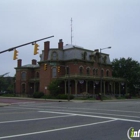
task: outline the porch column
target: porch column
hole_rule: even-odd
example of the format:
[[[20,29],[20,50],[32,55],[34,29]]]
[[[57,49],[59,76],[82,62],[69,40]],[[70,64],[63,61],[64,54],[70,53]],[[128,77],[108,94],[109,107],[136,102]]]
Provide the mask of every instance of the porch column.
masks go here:
[[[76,79],[75,81],[75,95],[77,95],[77,83],[78,83]]]
[[[114,95],[115,93],[115,81],[114,83]]]
[[[64,80],[65,86],[65,96],[66,94],[66,90],[67,92],[66,86],[66,82],[68,81]]]
[[[34,94],[36,91],[36,83],[34,81]]]
[[[125,94],[127,94],[127,83],[125,83]]]
[[[121,84],[119,81],[119,97],[121,92],[120,86]]]
[[[86,92],[87,94],[88,86],[88,81],[86,79]]]
[[[105,94],[106,89],[105,86],[105,81],[103,82],[104,86],[104,96]]]
[[[93,82],[93,96],[95,93],[95,82]]]

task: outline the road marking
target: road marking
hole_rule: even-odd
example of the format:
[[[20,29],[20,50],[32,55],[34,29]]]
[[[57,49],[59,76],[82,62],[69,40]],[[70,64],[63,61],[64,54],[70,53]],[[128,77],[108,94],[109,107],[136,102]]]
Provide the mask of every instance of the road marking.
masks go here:
[[[25,101],[26,102],[22,101],[20,102],[10,103],[13,105],[14,105],[18,104],[16,105],[20,104],[18,105],[23,104],[23,105],[26,104],[34,104],[36,102],[34,101],[27,102]]]
[[[66,130],[71,129],[84,127],[91,126],[99,124],[102,124],[112,122],[117,120],[107,120],[109,121],[105,121],[93,123],[81,125],[67,127],[54,129],[42,131],[28,133],[22,134],[13,135],[0,137],[0,139],[12,138],[26,136],[38,134],[46,133],[58,131]]]
[[[140,120],[133,120],[129,119],[117,118],[112,117],[100,116],[92,115],[78,114],[73,114],[74,115],[86,117],[92,117],[97,118],[110,119],[116,120],[125,121],[136,122],[140,123]],[[45,112],[43,113],[47,112],[45,113],[51,113],[64,114],[71,114],[71,113],[60,112],[48,111],[38,111],[41,112]]]
[[[74,114],[70,114],[69,112],[69,115],[57,116],[50,117],[38,118],[31,119],[19,120],[6,121],[0,122],[0,124],[9,123],[23,122],[28,121],[33,121],[37,120],[35,121],[48,119],[60,118],[65,117],[76,116]],[[64,114],[64,113],[63,112],[63,114]]]
[[[95,117],[105,118],[105,119],[117,119],[117,120],[121,120],[121,121],[130,121],[130,122],[137,122],[140,123],[140,121],[139,120],[123,119],[124,118],[104,117],[104,116],[86,115],[86,116],[95,116]],[[75,115],[84,115],[84,114],[75,114]],[[64,112],[61,112],[61,113],[63,113],[63,114],[67,114],[67,113]],[[29,109],[29,108],[23,108],[23,109]],[[55,113],[55,111],[50,111],[50,112],[54,112]],[[35,109],[35,108],[30,108],[30,109]],[[42,111],[42,112],[47,112],[47,111]],[[63,111],[67,111],[67,110],[63,110]],[[71,112],[75,112],[75,111],[71,111]],[[68,114],[72,114],[72,113],[68,113]],[[35,110],[38,110],[39,108]],[[60,112],[57,112],[60,113]],[[40,108],[41,109],[41,108]],[[62,111],[62,110],[61,110]],[[86,112],[85,112],[86,113]],[[92,113],[92,112],[91,113]],[[93,113],[94,114],[94,113]]]
[[[65,114],[74,115],[78,115],[76,114],[64,112],[60,112],[52,111],[37,111],[40,112],[48,113],[61,114]]]
[[[77,108],[69,107],[71,108],[63,107],[51,106],[47,106],[47,110],[49,108],[53,108],[57,109],[55,108],[62,109],[60,108],[64,109],[68,109],[81,110],[88,110],[92,111],[96,110],[103,111],[118,112],[124,112],[125,113],[126,112],[131,113],[135,113],[139,114],[140,112],[136,111],[132,111],[120,110],[115,110],[101,109],[95,109],[91,108],[93,109],[85,108]],[[20,105],[21,107],[25,107],[29,105]],[[40,109],[39,107],[41,107],[41,108],[45,106],[36,106]]]
[[[77,116],[90,117],[101,118],[108,119],[112,119],[116,120],[123,121],[135,122],[140,123],[140,120],[136,120],[126,119],[121,118],[109,117],[100,116],[92,115],[88,115],[80,114],[76,114]]]
[[[140,123],[140,120],[134,120],[128,119],[118,118],[110,117],[100,116],[92,115],[78,114],[73,114],[74,115],[86,117],[93,117],[98,118],[111,119],[119,120],[123,121],[121,120],[125,121],[138,122]],[[71,114],[71,113],[60,112],[48,111],[38,111],[41,112],[51,113],[62,114]]]
[[[69,109],[69,113],[70,112],[74,113],[72,112],[81,113],[81,112],[84,113],[97,114],[102,115],[106,115],[119,116],[131,118],[140,118],[140,116],[133,116],[123,115],[115,114],[105,113],[91,112],[83,111],[85,112],[81,111],[70,111]],[[58,111],[68,111],[66,110],[55,110]],[[45,111],[44,110],[44,112],[45,112]]]

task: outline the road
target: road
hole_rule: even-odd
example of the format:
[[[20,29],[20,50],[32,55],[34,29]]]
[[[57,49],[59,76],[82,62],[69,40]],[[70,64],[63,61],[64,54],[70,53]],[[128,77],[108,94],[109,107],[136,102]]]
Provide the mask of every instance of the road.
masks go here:
[[[127,133],[128,129],[132,127],[137,131],[140,129],[140,100],[131,101],[103,102],[60,102],[34,102],[30,101],[18,102],[17,104],[13,104],[9,106],[0,107],[0,139],[17,140],[46,140],[44,139],[51,140],[128,140]],[[132,138],[135,140],[140,138]]]

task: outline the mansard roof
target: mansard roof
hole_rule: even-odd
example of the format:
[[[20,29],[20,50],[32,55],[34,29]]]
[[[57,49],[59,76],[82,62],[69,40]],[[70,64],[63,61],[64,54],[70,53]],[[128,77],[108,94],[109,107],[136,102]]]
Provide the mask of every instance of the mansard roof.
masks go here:
[[[63,50],[58,48],[50,48],[48,56],[48,61],[51,61],[53,59],[52,56],[52,55],[54,52],[57,53],[58,59],[56,60],[65,61],[66,61],[74,59],[83,60],[83,56],[86,55],[85,57],[87,58],[84,60],[89,61],[91,61],[91,56],[92,56],[100,53],[99,52],[98,50],[93,50],[95,51],[91,50],[85,49],[82,47],[77,46],[73,45],[65,44],[67,45],[65,45]],[[100,60],[103,64],[104,59],[106,59],[105,62],[106,60],[106,64],[111,64],[109,56],[109,54],[101,53],[102,59],[100,57],[99,62]]]

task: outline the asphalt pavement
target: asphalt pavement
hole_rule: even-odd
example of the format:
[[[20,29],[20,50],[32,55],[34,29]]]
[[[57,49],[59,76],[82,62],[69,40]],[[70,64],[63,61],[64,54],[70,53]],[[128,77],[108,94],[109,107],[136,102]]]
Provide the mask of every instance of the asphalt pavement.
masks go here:
[[[140,128],[140,100],[134,100],[102,102],[101,101],[95,102],[81,102],[77,101],[71,102],[62,102],[40,101],[22,100],[22,102],[18,101],[7,106],[0,107],[0,139],[19,140],[42,140],[46,139],[51,140],[107,140],[129,140],[132,127],[137,132]],[[132,140],[140,139],[140,137],[134,138],[133,136]]]

